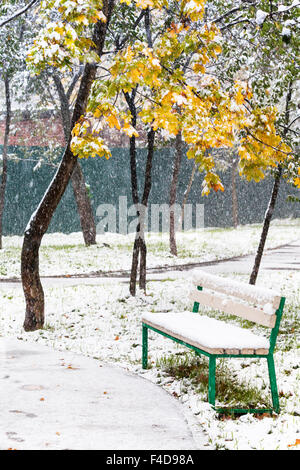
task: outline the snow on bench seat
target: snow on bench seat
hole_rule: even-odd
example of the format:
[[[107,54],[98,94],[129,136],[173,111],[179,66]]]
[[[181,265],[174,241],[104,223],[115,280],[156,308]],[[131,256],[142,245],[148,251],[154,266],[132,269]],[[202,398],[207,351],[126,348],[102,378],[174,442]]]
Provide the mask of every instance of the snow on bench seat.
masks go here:
[[[182,312],[178,313],[145,313],[142,317],[142,322],[182,341],[209,353],[214,354],[268,354],[269,346],[269,342],[266,338],[256,335],[250,331],[206,316],[195,313],[187,312]]]

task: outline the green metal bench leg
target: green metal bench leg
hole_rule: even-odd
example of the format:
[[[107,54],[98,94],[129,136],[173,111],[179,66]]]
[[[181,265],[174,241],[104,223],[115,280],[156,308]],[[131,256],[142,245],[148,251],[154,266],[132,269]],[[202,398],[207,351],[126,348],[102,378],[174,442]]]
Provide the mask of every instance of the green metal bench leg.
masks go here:
[[[209,359],[209,372],[208,391],[208,401],[211,405],[215,406],[215,383],[216,363],[216,358],[212,356]]]
[[[270,382],[271,392],[272,396],[273,408],[276,413],[279,413],[280,409],[279,403],[279,399],[277,386],[275,368],[273,355],[269,355],[267,358]]]
[[[147,369],[148,363],[148,328],[144,326],[142,328],[142,367],[143,369]]]

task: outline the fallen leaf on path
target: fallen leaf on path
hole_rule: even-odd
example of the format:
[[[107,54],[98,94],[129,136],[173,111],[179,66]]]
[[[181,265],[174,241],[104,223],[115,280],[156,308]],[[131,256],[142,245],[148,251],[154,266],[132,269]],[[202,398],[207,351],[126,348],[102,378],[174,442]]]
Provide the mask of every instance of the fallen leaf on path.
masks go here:
[[[300,439],[296,439],[295,443],[293,444],[288,445],[289,449],[291,447],[296,447],[294,446],[300,445]]]

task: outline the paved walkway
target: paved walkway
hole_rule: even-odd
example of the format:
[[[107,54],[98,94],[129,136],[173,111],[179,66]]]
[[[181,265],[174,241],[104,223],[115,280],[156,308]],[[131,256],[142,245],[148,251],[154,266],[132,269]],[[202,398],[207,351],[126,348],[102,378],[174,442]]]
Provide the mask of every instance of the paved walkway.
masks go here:
[[[102,366],[98,361],[71,353],[54,351],[39,345],[0,337],[0,450],[8,449],[43,450],[62,449],[113,450],[162,449],[191,450],[197,447],[186,419],[178,402],[164,390],[141,377],[135,376],[117,367]]]
[[[186,265],[182,267],[178,266],[173,270],[169,267],[161,272],[150,272],[147,276],[147,280],[172,279],[185,277],[192,269],[202,269],[209,272],[216,273],[237,273],[250,275],[254,263],[255,255],[248,255],[233,258],[227,261],[223,260]],[[265,251],[262,260],[260,271],[273,270],[300,270],[300,239],[278,248]],[[83,277],[42,277],[41,281],[44,286],[69,286],[82,284],[89,285],[93,285],[102,284],[106,282],[128,282],[129,276],[127,275],[122,276],[104,277],[101,275],[97,276],[96,275]],[[20,280],[0,280],[0,288],[22,287]]]
[[[276,270],[280,271],[281,270],[300,271],[300,239],[292,243],[273,250],[266,251],[263,256],[259,272],[264,271]],[[249,278],[254,264],[255,255],[248,255],[250,256],[241,257],[231,261],[213,263],[212,265],[202,268],[210,272],[214,271],[216,273],[232,273],[249,274]]]
[[[215,274],[224,273],[249,274],[249,279],[254,263],[255,255],[248,255],[234,258],[228,261],[216,261],[199,263],[196,267],[192,265],[186,266],[181,269],[172,270],[163,271],[159,273],[150,273],[146,276],[148,280],[171,279],[181,278],[187,276],[192,269],[201,269]],[[275,249],[271,249],[265,252],[263,256],[259,272],[271,270],[292,270],[300,271],[300,239],[287,245]],[[128,282],[128,276],[114,278],[97,277],[87,278],[46,278],[42,279],[42,283],[59,285],[96,284],[115,281],[116,282]]]

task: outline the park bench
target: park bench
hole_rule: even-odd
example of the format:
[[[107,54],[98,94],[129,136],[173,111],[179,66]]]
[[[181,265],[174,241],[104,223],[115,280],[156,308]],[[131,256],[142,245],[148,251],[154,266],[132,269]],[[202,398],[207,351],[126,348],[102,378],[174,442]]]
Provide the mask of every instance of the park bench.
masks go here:
[[[273,355],[284,306],[285,298],[272,290],[259,287],[217,276],[201,271],[197,271],[192,278],[194,286],[190,295],[193,305],[193,312],[163,313],[145,313],[142,317],[143,347],[142,358],[142,366],[146,370],[148,362],[148,329],[152,330],[195,351],[198,355],[202,354],[209,358],[208,402],[219,412],[226,411],[220,408],[215,408],[216,384],[215,385],[216,358],[263,358],[267,359],[273,408],[269,409],[229,409],[233,413],[272,413],[273,409],[278,414],[280,410]],[[269,329],[270,333],[268,338],[255,334],[248,328],[241,327],[198,313],[200,305],[226,314],[238,316],[245,320],[259,324]]]

